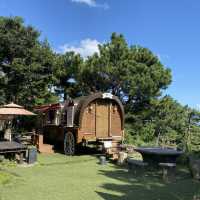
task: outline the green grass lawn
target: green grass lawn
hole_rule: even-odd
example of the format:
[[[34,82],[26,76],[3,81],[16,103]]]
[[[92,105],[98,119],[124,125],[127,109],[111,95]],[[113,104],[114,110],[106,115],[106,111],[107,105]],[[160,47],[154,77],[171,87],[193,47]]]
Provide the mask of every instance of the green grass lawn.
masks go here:
[[[110,200],[115,199],[148,200],[192,200],[194,195],[200,194],[200,183],[193,181],[186,170],[182,169],[178,169],[177,180],[175,183],[165,184],[157,173],[136,176],[124,169],[111,164],[104,166],[98,165],[98,159],[94,156],[81,156],[67,157],[61,154],[56,154],[54,155],[39,155],[38,162],[35,166],[29,167],[16,166],[12,165],[8,166],[4,166],[0,165],[0,200],[80,200],[94,200],[101,199]]]

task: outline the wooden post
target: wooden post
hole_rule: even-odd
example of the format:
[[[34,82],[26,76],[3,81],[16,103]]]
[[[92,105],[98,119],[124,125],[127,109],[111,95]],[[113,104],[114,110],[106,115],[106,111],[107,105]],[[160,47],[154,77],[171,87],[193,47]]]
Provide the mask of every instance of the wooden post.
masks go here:
[[[95,102],[95,137],[97,137],[97,102]]]
[[[23,164],[23,152],[20,152],[19,156],[20,160],[19,158],[19,164]]]
[[[109,118],[108,116],[109,122],[108,121],[109,125],[108,128],[109,126],[109,137],[112,137],[111,128],[111,119],[112,115],[111,117],[112,113],[111,115],[112,109],[112,105],[110,102],[109,106],[108,110],[109,108],[108,112]]]

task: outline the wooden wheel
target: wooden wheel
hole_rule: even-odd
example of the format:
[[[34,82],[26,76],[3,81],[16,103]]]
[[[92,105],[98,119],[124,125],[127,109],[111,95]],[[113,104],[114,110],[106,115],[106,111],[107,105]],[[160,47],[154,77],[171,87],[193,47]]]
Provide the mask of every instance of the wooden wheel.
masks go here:
[[[72,132],[68,132],[65,134],[64,141],[64,153],[67,155],[74,155],[75,153],[75,138],[73,133]]]

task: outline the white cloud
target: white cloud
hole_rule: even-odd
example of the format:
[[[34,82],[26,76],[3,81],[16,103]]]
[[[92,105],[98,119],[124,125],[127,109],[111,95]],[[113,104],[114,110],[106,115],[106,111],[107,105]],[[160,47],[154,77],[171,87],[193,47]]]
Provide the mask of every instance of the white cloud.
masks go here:
[[[100,4],[95,1],[97,0],[71,0],[71,2],[78,3],[80,3],[88,5],[90,7],[99,7],[104,9],[108,9],[109,7],[110,6],[106,3]]]
[[[96,7],[96,1],[94,0],[70,0],[73,2],[77,3],[81,3],[86,4],[91,7]]]
[[[94,40],[87,38],[88,39],[81,40],[79,44],[77,45],[73,45],[65,44],[59,47],[59,51],[57,52],[63,53],[67,52],[74,51],[74,52],[79,54],[85,59],[89,56],[93,55],[95,52],[98,53],[99,53],[98,45],[101,43],[96,40]]]

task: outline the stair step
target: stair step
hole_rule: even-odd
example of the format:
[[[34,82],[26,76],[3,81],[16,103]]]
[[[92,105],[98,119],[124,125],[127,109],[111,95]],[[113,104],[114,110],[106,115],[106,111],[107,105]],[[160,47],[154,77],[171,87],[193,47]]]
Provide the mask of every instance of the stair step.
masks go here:
[[[39,135],[39,139],[38,143],[37,147],[38,145],[38,151],[41,153],[53,154],[54,153],[53,146],[48,144],[44,144],[43,141],[43,135]]]
[[[54,153],[53,146],[52,145],[42,144],[44,145],[40,145],[38,149],[40,153],[47,153],[51,154]]]

